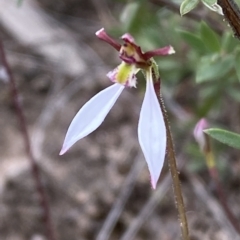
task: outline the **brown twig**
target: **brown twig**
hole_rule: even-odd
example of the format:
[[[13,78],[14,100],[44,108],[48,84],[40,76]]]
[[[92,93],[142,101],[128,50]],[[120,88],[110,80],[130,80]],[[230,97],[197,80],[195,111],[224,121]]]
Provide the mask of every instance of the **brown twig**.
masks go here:
[[[46,236],[47,236],[49,240],[56,240],[55,233],[53,229],[49,205],[44,189],[41,179],[39,168],[35,159],[32,151],[29,137],[25,119],[23,111],[21,105],[19,101],[19,97],[15,81],[9,65],[7,61],[3,45],[0,39],[0,60],[7,73],[10,87],[10,92],[15,109],[19,122],[25,146],[25,150],[31,166],[31,170],[35,183],[36,191],[38,192],[39,196],[39,203],[43,211],[43,221],[45,225],[46,231]]]
[[[234,36],[238,38],[240,41],[240,10],[238,6],[235,2],[234,0],[218,0],[217,2],[221,7],[223,11],[223,13],[225,17],[232,29],[234,33]]]

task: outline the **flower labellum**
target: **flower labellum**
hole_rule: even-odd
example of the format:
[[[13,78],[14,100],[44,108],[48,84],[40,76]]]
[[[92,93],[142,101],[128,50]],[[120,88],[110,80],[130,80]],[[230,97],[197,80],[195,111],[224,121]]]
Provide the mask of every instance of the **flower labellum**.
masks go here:
[[[96,32],[98,38],[108,43],[119,52],[119,57],[123,62],[116,68],[107,74],[108,78],[113,82],[113,84],[100,92],[92,98],[81,108],[72,121],[67,132],[60,155],[64,154],[69,148],[79,140],[88,135],[99,127],[115,103],[125,87],[136,87],[136,74],[141,69],[145,71],[146,75],[146,90],[140,114],[138,129],[138,134],[139,142],[146,160],[150,173],[152,187],[155,189],[163,166],[166,149],[166,128],[164,122],[163,115],[155,92],[152,74],[152,67],[153,63],[151,59],[154,56],[163,56],[175,53],[174,49],[170,46],[143,53],[140,47],[134,43],[134,38],[129,34],[125,34],[121,37],[124,42],[123,46],[106,34],[103,28]]]

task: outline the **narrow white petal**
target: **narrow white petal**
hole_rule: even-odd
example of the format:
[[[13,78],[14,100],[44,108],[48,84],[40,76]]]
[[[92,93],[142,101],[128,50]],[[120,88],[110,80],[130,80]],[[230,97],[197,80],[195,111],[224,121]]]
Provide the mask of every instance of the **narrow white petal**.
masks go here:
[[[74,143],[86,136],[92,132],[97,129],[104,120],[106,116],[111,109],[121,93],[124,88],[121,84],[116,83],[111,86],[103,90],[96,95],[92,98],[81,108],[72,121],[68,129],[63,145],[60,155],[64,154]]]
[[[147,75],[147,82],[146,91],[145,95],[140,114],[138,129],[138,134],[139,142],[147,162],[151,177],[151,183],[153,188],[155,189],[159,177],[163,166],[165,156],[166,148],[166,129],[161,109],[159,105],[157,97],[154,89],[153,84],[152,78],[150,72]]]

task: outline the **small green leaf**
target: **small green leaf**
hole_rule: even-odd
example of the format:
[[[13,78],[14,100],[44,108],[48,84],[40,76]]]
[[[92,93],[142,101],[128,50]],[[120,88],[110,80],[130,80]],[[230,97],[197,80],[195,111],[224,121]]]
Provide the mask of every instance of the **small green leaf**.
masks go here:
[[[221,15],[223,15],[222,9],[220,5],[218,5],[217,0],[201,0],[203,4],[207,7],[212,11],[216,12]]]
[[[181,30],[177,30],[182,38],[195,50],[201,53],[202,53],[206,52],[206,48],[202,40],[197,35],[187,31]]]
[[[204,22],[202,22],[200,28],[200,30],[201,38],[204,43],[208,49],[212,52],[220,52],[221,48],[221,47],[218,35]]]
[[[236,55],[235,53],[235,68],[238,79],[240,82],[240,51],[237,51]]]
[[[181,16],[182,16],[189,12],[195,8],[199,2],[199,0],[184,0],[181,5],[180,8],[180,12]]]
[[[211,6],[218,1],[216,0],[201,0],[203,3],[208,5]]]
[[[213,138],[231,147],[235,148],[240,149],[240,135],[233,132],[232,132],[225,130],[216,128],[212,128],[210,129],[204,130],[204,132]]]
[[[197,65],[196,78],[196,82],[199,83],[211,80],[219,79],[223,79],[228,72],[233,68],[234,64],[234,59],[232,55],[228,55],[223,57],[217,54],[212,54],[214,55],[206,56],[202,57],[198,66]]]

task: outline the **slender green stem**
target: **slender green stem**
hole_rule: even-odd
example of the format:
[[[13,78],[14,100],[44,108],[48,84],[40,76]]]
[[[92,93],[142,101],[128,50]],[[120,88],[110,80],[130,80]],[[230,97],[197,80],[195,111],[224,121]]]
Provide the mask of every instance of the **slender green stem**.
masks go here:
[[[168,163],[172,178],[173,184],[173,188],[175,197],[175,201],[179,216],[180,226],[183,240],[190,240],[188,226],[184,204],[183,198],[182,195],[181,185],[177,168],[176,160],[173,141],[167,114],[162,96],[160,92],[160,78],[159,78],[157,73],[156,72],[156,68],[152,68],[152,73],[154,84],[155,89],[163,115],[166,128],[167,138],[167,145]]]

